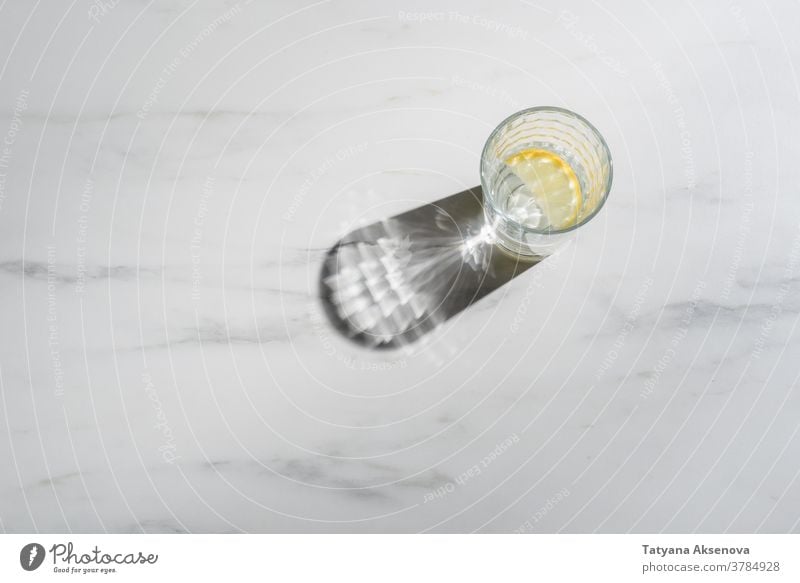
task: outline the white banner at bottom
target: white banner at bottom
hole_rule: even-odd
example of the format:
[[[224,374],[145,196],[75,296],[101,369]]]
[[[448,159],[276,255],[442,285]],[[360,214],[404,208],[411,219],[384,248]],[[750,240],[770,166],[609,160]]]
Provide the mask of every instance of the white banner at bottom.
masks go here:
[[[509,581],[595,581],[776,582],[800,581],[800,535],[103,535],[7,535],[0,536],[0,581],[171,581],[196,577],[202,580],[303,582],[318,581],[374,582]]]

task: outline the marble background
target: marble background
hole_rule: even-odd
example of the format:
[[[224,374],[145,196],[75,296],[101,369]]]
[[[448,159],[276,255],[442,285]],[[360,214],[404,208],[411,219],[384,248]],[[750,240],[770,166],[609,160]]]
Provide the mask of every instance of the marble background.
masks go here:
[[[73,0],[65,3],[9,0],[0,9],[0,458],[0,529],[9,532],[418,532],[783,532],[800,530],[798,278],[800,274],[800,100],[798,4],[754,2],[666,3],[414,0],[399,3],[361,2]],[[558,105],[582,113],[604,133],[615,159],[615,182],[608,204],[571,245],[499,290],[408,350],[375,354],[352,345],[329,328],[316,297],[321,256],[339,237],[355,227],[477,185],[479,151],[492,128],[509,113],[532,105]]]

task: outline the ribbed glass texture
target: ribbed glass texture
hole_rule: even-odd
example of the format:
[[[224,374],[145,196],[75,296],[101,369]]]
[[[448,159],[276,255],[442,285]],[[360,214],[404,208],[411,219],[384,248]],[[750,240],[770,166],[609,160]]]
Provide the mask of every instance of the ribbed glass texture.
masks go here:
[[[525,256],[542,256],[550,254],[570,234],[593,218],[603,205],[609,193],[612,181],[612,161],[608,146],[598,131],[580,115],[564,109],[552,107],[536,107],[521,111],[504,120],[492,133],[486,143],[481,158],[481,178],[484,195],[484,205],[486,216],[498,242],[512,252]],[[534,228],[518,223],[503,210],[504,187],[511,172],[505,161],[519,152],[532,147],[547,150],[559,156],[571,166],[581,184],[582,202],[574,224],[564,229]]]

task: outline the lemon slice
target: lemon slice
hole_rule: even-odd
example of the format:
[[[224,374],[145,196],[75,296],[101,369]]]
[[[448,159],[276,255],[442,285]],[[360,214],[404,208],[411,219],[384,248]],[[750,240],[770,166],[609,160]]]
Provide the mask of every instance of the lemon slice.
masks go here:
[[[539,208],[551,227],[557,229],[562,229],[572,226],[577,222],[579,211],[582,205],[582,195],[579,181],[572,167],[560,157],[546,150],[540,149],[526,149],[508,158],[505,162],[519,179],[524,183],[533,199],[525,201],[518,200],[512,201],[512,206],[535,203]],[[514,209],[508,209],[514,214]]]

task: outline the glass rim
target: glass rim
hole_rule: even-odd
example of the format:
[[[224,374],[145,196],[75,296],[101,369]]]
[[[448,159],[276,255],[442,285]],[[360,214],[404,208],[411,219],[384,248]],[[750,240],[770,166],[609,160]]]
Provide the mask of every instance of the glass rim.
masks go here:
[[[613,181],[613,159],[609,148],[604,138],[594,125],[581,115],[568,109],[556,106],[535,106],[515,112],[504,119],[496,126],[487,139],[482,150],[480,161],[480,169],[481,185],[484,196],[484,204],[490,204],[493,211],[506,220],[517,226],[525,233],[530,233],[542,235],[553,235],[571,232],[584,225],[597,215],[608,199]],[[605,185],[601,200],[591,213],[570,227],[556,230],[550,229],[539,229],[523,225],[496,206],[484,179],[484,162],[487,158],[487,151],[490,143],[507,124],[520,117],[533,113],[548,111],[556,112],[569,115],[586,125],[597,137],[608,159],[609,167],[609,173]]]

